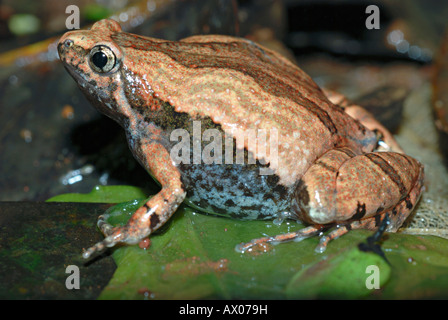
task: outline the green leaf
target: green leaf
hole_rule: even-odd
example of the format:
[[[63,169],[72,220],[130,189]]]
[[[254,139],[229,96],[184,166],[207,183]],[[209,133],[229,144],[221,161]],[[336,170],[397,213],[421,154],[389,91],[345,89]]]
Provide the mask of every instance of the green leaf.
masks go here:
[[[367,277],[366,267],[373,264],[379,266],[381,274],[380,286],[384,285],[390,274],[389,268],[382,258],[374,254],[361,252],[357,248],[357,243],[362,242],[369,233],[360,231],[332,243],[326,254],[314,253],[314,247],[319,243],[317,238],[308,239],[298,243],[294,242],[276,245],[268,244],[254,251],[242,254],[235,251],[235,246],[242,241],[247,241],[267,234],[271,235],[291,231],[301,227],[298,223],[291,222],[278,226],[269,221],[251,221],[247,222],[200,214],[187,207],[181,207],[166,227],[151,236],[151,247],[145,251],[137,246],[126,246],[116,249],[113,254],[118,267],[112,279],[101,295],[99,299],[141,299],[145,298],[164,299],[272,299],[329,297],[334,295],[340,298],[357,298],[366,296],[372,292],[365,285]],[[142,204],[133,202],[120,207],[114,207],[109,210],[110,221],[117,220],[125,206],[128,213],[136,209]],[[340,292],[348,292],[341,296]],[[352,237],[351,243],[346,242]]]
[[[98,203],[118,203],[132,200],[137,199],[143,199],[147,197],[145,193],[141,188],[130,186],[96,186],[91,192],[87,194],[75,193],[71,193],[59,195],[51,198],[46,201],[49,202],[75,202]]]
[[[371,230],[354,230],[331,242],[323,255],[313,251],[319,241],[316,237],[297,242],[290,242],[276,245],[268,244],[242,254],[235,251],[235,245],[259,237],[294,231],[303,226],[295,222],[286,221],[279,226],[270,221],[243,221],[217,216],[201,214],[195,209],[181,205],[167,224],[150,236],[150,247],[142,250],[139,246],[123,246],[112,249],[117,268],[113,277],[100,295],[100,299],[303,299],[330,298],[346,299],[363,298],[371,299],[384,298],[391,299],[414,298],[448,298],[448,241],[434,236],[417,236],[387,233],[383,238],[382,248],[390,264],[374,253],[360,251],[357,245],[373,234]],[[115,225],[123,225],[144,200],[122,203],[109,209],[109,222]],[[378,289],[368,287],[366,283],[372,283],[373,272],[367,266],[378,266]],[[125,186],[117,195],[123,199],[123,195],[128,193]],[[145,192],[138,193],[142,199]],[[135,194],[131,187],[129,194]],[[95,192],[90,195],[94,198]]]
[[[372,289],[376,289],[383,288],[390,277],[391,270],[388,264],[377,254],[363,252],[356,248],[343,251],[332,259],[329,259],[316,262],[298,272],[291,280],[286,289],[287,297],[295,299],[300,298],[350,299],[364,297],[372,293]]]
[[[389,282],[382,292],[382,297],[388,299],[448,299],[448,240],[434,236],[421,236],[402,234],[389,234],[389,238],[383,245],[385,251],[392,266],[391,278]]]
[[[83,16],[88,20],[93,21],[97,21],[108,17],[113,13],[106,7],[98,4],[92,3],[84,6],[82,12],[83,12]]]

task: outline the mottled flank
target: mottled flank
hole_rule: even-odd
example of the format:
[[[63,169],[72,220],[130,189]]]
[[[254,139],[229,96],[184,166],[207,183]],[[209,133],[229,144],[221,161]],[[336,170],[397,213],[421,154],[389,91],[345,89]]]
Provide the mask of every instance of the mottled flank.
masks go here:
[[[187,187],[187,196],[193,204],[204,209],[204,210],[236,218],[253,220],[256,219],[274,219],[282,212],[289,210],[290,202],[290,197],[286,188],[279,188],[272,176],[260,175],[258,169],[248,170],[243,166],[234,164],[232,165],[181,165],[181,170],[184,174],[183,179],[184,183]]]

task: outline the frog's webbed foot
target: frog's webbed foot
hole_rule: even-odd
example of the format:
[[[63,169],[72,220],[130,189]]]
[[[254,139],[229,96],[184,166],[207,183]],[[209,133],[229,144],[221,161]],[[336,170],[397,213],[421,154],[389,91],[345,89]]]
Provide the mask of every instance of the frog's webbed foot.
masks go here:
[[[108,239],[107,243],[105,238],[103,241],[97,243],[93,246],[84,251],[82,255],[84,259],[88,259],[94,255],[102,253],[107,247],[109,241]],[[103,215],[98,217],[98,226],[103,233],[103,234],[108,235],[108,236],[112,234],[113,229],[114,229],[112,225],[111,225],[105,221],[105,217]],[[100,225],[101,222],[101,227]],[[104,227],[104,232],[103,230]]]

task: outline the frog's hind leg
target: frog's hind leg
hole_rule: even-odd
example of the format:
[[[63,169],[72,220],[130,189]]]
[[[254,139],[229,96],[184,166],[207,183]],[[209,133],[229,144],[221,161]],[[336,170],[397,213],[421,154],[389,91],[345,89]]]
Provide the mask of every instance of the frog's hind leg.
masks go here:
[[[317,251],[323,251],[330,240],[336,238],[353,229],[377,229],[385,214],[389,213],[390,221],[386,231],[395,232],[401,226],[417,203],[423,189],[424,174],[422,165],[416,160],[404,154],[392,152],[376,152],[359,155],[355,154],[345,147],[329,151],[314,163],[304,176],[296,191],[293,201],[293,209],[301,220],[309,223],[328,224],[334,223],[339,227],[322,238]]]
[[[336,225],[336,227],[327,234],[321,237],[318,245],[314,250],[319,253],[323,253],[326,249],[330,241],[336,239],[352,230],[361,229],[367,229],[372,230],[376,228],[376,227],[381,228],[383,225],[383,229],[377,234],[382,234],[385,230],[390,224],[388,213],[389,212],[385,212],[376,216],[360,220],[356,220]]]
[[[348,99],[343,95],[333,91],[329,90],[323,90],[328,99],[333,103],[343,108],[345,112],[353,118],[359,121],[363,125],[370,130],[376,132],[378,137],[378,151],[391,151],[401,153],[405,153],[401,147],[387,128],[382,125],[372,114],[362,107],[355,104]]]
[[[325,251],[328,244],[331,240],[336,239],[352,230],[361,229],[370,229],[368,230],[381,229],[374,234],[373,238],[378,237],[385,231],[396,232],[400,227],[411,212],[413,208],[418,201],[423,187],[423,177],[421,174],[412,189],[406,197],[399,202],[396,206],[391,209],[380,212],[374,216],[357,220],[353,215],[352,220],[337,225],[336,228],[320,238],[320,242],[314,251],[321,253]],[[377,241],[380,239],[375,239],[373,240]]]
[[[401,147],[387,128],[384,127],[381,123],[376,120],[372,114],[363,108],[357,105],[351,105],[344,108],[347,114],[361,122],[365,127],[372,131],[376,132],[378,138],[378,142],[377,151],[391,151],[401,153],[405,153]]]
[[[359,229],[373,229],[384,221],[386,213],[374,217],[365,219],[358,221],[353,221],[340,224],[332,224],[327,226],[323,225],[313,225],[294,232],[291,232],[270,237],[257,238],[245,243],[238,244],[235,249],[238,252],[243,253],[258,245],[265,243],[271,243],[275,244],[283,242],[292,241],[298,242],[317,235],[321,237],[319,243],[315,248],[315,252],[322,253],[326,250],[328,243],[332,240],[336,239],[352,230]],[[330,229],[327,235],[323,235],[324,231]],[[390,224],[389,220],[388,224]]]
[[[266,242],[278,242],[292,240],[301,240],[307,237],[319,234],[329,227],[334,229],[322,237],[316,251],[323,252],[331,240],[339,237],[353,229],[377,229],[387,213],[390,219],[387,230],[395,233],[409,215],[418,201],[423,189],[423,166],[416,160],[404,154],[389,152],[379,152],[357,155],[347,148],[341,148],[328,151],[312,165],[297,186],[292,202],[292,212],[298,219],[307,223],[312,226],[296,232],[278,236],[256,239],[246,244],[241,244],[237,249],[244,251],[254,245]]]

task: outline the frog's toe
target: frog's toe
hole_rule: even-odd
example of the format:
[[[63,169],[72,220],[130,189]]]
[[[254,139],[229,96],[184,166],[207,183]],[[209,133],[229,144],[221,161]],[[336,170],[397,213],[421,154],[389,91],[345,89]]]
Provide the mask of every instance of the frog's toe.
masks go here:
[[[100,219],[98,225],[101,230],[106,236],[104,240],[95,244],[95,245],[89,248],[83,253],[83,257],[87,259],[91,257],[102,252],[107,248],[113,247],[120,243],[124,243],[130,245],[139,243],[144,237],[148,236],[149,232],[145,230],[140,230],[129,226],[117,227],[113,227],[109,224]],[[100,223],[101,220],[105,223]]]
[[[116,243],[111,238],[113,237],[109,236],[102,241],[97,243],[93,246],[84,251],[82,255],[84,259],[88,259],[94,255],[96,255],[102,253],[107,247],[111,247],[115,245]]]
[[[293,240],[298,242],[307,238],[311,237],[320,233],[324,227],[319,225],[314,226],[310,226],[303,229],[297,231],[278,235],[270,237],[264,237],[256,239],[251,240],[250,242],[238,244],[235,248],[236,252],[243,253],[256,246],[265,243],[269,242],[275,244],[289,241]]]
[[[84,251],[82,255],[85,260],[93,256],[101,253],[107,248],[112,247],[121,242],[127,242],[125,232],[123,232],[122,228],[118,228],[106,229],[111,234],[107,235],[101,227],[100,228],[106,236],[105,239],[97,243],[93,246]]]
[[[252,248],[258,245],[269,242],[272,242],[274,237],[264,237],[262,238],[254,239],[249,242],[237,244],[234,250],[240,253],[243,253]]]
[[[107,222],[108,216],[104,215],[102,215],[98,217],[97,226],[106,237],[111,235],[117,228],[112,226],[112,225]]]
[[[95,245],[89,248],[83,252],[82,256],[84,259],[88,259],[94,255],[98,254],[104,251],[106,247],[104,241],[102,241],[95,244]]]

